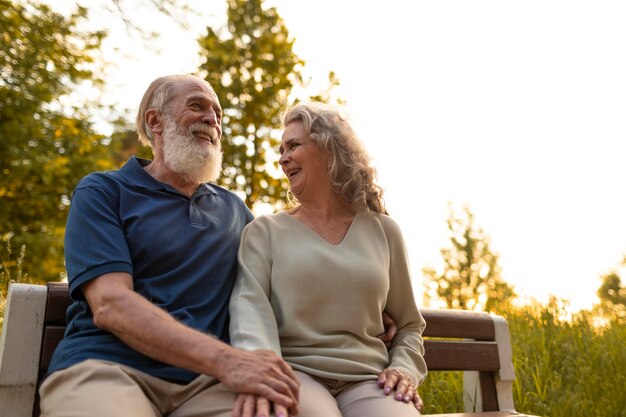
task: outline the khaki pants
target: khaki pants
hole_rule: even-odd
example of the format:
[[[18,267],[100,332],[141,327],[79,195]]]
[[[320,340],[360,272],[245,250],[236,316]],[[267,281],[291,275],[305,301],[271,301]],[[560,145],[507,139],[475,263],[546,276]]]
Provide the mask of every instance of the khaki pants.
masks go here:
[[[413,404],[407,403],[394,399],[393,394],[385,395],[382,389],[378,387],[376,380],[371,380],[359,382],[348,382],[329,380],[321,378],[317,378],[301,372],[295,371],[301,384],[300,391],[299,413],[297,417],[382,417],[386,416],[401,417],[415,417],[421,415]]]
[[[200,376],[186,386],[165,381],[129,367],[110,362],[97,360],[88,360],[69,368],[55,372],[46,379],[40,389],[41,417],[163,417],[230,417],[236,395],[215,379],[207,376]]]

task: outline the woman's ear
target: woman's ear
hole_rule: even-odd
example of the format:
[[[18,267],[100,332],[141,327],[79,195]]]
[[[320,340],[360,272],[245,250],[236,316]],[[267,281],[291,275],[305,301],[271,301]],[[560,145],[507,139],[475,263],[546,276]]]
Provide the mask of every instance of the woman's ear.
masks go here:
[[[145,114],[145,118],[146,124],[153,134],[162,134],[164,129],[163,124],[163,116],[161,112],[157,109],[152,108],[148,110]]]

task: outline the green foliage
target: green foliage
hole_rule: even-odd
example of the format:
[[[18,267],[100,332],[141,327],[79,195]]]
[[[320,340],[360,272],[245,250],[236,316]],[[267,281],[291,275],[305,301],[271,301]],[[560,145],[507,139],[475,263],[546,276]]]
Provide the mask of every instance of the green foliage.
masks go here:
[[[600,302],[596,307],[595,313],[600,316],[618,317],[621,321],[626,321],[626,288],[622,283],[622,279],[620,271],[626,270],[626,257],[625,255],[618,268],[613,269],[601,277],[602,283],[597,292]]]
[[[277,152],[278,144],[277,131],[281,126],[281,114],[290,104],[290,95],[294,86],[304,86],[301,72],[304,62],[293,51],[294,40],[290,38],[288,30],[275,8],[263,8],[263,0],[227,0],[227,26],[218,32],[209,27],[206,36],[199,41],[204,62],[200,68],[206,79],[214,87],[223,108],[224,150],[223,169],[220,183],[231,190],[245,194],[247,206],[252,207],[261,202],[274,206],[284,201],[288,186],[279,169]],[[339,83],[332,71],[329,75],[329,88],[310,99],[330,101],[330,91]]]
[[[602,277],[602,284],[597,292],[598,297],[603,301],[608,303],[617,305],[619,304],[626,305],[626,288],[622,284],[620,275],[614,271],[607,274]]]
[[[104,34],[99,32],[81,32],[76,28],[86,17],[86,10],[80,7],[69,17],[53,12],[48,6],[28,1],[19,2],[0,0],[0,36],[3,46],[0,52],[0,166],[0,235],[11,233],[15,247],[27,246],[27,258],[22,270],[32,278],[41,281],[59,279],[64,272],[62,250],[64,226],[71,193],[79,178],[92,170],[109,168],[111,164],[107,157],[102,135],[95,134],[83,108],[71,108],[63,104],[63,99],[75,90],[78,85],[86,80],[97,83],[91,69],[94,62],[93,53],[98,50]]]
[[[115,167],[121,167],[132,155],[146,159],[152,159],[152,149],[139,143],[137,133],[135,129],[122,121],[118,121],[115,132],[111,136],[111,140],[109,147],[110,157]]]
[[[445,264],[443,272],[439,273],[433,268],[427,267],[423,269],[428,298],[433,299],[438,297],[444,300],[448,308],[492,311],[496,312],[504,309],[515,295],[513,288],[501,278],[501,268],[498,262],[499,256],[490,249],[490,239],[481,228],[475,224],[473,215],[467,205],[458,216],[450,204],[450,211],[447,223],[450,234],[451,246],[440,249]]]
[[[11,243],[12,233],[7,233],[0,236],[0,331],[2,327],[5,303],[8,291],[8,287],[11,282],[28,282],[28,277],[23,272],[23,263],[25,256],[25,245],[21,246],[17,254],[13,254],[13,249]]]
[[[626,335],[626,322],[615,317],[600,323],[597,316],[587,311],[582,311],[570,317],[565,308],[563,301],[554,298],[546,305],[535,304],[518,308],[511,308],[503,314],[508,321],[511,337],[516,378],[513,389],[515,407],[518,412],[551,417],[583,416],[588,417],[626,417],[626,392],[623,388],[626,384],[626,350],[623,346]],[[425,403],[425,414],[457,412],[463,410],[462,388],[463,384],[461,373],[453,372],[432,372],[418,390]]]
[[[205,63],[200,66],[206,74],[206,80],[214,87],[223,108],[224,150],[223,171],[220,182],[229,189],[245,193],[248,206],[253,207],[257,201],[272,204],[285,198],[287,189],[285,180],[275,174],[278,169],[276,158],[272,158],[278,144],[273,131],[281,127],[280,114],[287,106],[290,93],[294,85],[302,80],[298,69],[305,63],[293,53],[293,42],[285,25],[275,8],[263,9],[262,0],[227,0],[227,9],[228,20],[226,30],[220,35],[211,28],[200,43]]]

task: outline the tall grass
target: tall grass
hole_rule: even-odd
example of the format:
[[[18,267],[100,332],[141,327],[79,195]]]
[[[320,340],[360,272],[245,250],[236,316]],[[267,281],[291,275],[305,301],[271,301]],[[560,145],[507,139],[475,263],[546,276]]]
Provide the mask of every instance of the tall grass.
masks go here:
[[[576,314],[569,320],[560,319],[561,312],[552,307],[527,306],[508,316],[513,348],[514,363],[517,374],[517,382],[515,386],[515,401],[517,410],[549,417],[626,417],[626,323],[618,317],[609,317],[605,326],[599,327],[593,322],[596,317],[585,311]]]
[[[604,326],[599,327],[595,324],[597,317],[589,312],[583,311],[567,319],[563,308],[554,303],[545,306],[535,305],[512,309],[503,314],[509,323],[517,379],[514,385],[514,403],[517,411],[547,417],[626,417],[626,324],[621,316],[609,317]],[[446,372],[437,372],[429,375],[426,381],[420,388],[420,393],[425,402],[425,414],[463,411],[462,390],[462,377],[460,373]]]

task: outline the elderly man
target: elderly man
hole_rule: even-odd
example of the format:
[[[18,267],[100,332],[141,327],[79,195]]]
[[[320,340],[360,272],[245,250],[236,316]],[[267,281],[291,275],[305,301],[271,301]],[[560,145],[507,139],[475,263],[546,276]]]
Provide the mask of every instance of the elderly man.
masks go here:
[[[242,229],[254,217],[237,196],[209,182],[217,179],[221,164],[221,109],[218,98],[209,84],[197,77],[184,75],[163,77],[154,81],[145,93],[138,112],[137,127],[140,139],[149,143],[155,158],[149,161],[133,157],[118,171],[89,174],[78,185],[73,196],[66,229],[65,252],[70,291],[74,302],[68,310],[67,332],[55,353],[46,379],[40,389],[42,416],[230,416],[235,391],[256,394],[296,411],[299,385],[291,369],[281,358],[269,351],[240,351],[228,345],[228,303],[237,269],[237,253]]]

